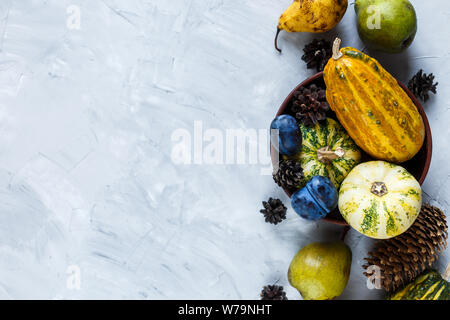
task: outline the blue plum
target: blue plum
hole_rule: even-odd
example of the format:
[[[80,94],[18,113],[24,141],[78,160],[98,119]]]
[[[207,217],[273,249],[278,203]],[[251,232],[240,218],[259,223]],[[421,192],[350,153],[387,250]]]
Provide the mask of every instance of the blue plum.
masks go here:
[[[319,220],[323,218],[337,207],[338,201],[338,193],[336,188],[332,182],[328,178],[321,176],[315,176],[308,182],[306,186],[293,194],[291,200],[291,205],[298,215],[305,219],[312,220]]]
[[[325,211],[330,212],[336,208],[338,204],[338,192],[336,188],[332,182],[327,178],[323,176],[314,176],[309,182],[306,186],[311,194],[315,199],[316,201]]]
[[[301,151],[302,145],[302,135],[295,118],[289,115],[282,115],[275,118],[272,122],[270,127],[271,131],[271,140],[272,144],[276,150],[280,153],[284,155],[291,156],[296,154]],[[277,132],[273,130],[278,130],[278,134],[275,133]]]
[[[308,189],[306,187],[301,189],[294,193],[291,199],[291,204],[296,213],[301,217],[308,220],[319,220],[325,217],[327,213],[324,209],[320,207],[310,194]]]

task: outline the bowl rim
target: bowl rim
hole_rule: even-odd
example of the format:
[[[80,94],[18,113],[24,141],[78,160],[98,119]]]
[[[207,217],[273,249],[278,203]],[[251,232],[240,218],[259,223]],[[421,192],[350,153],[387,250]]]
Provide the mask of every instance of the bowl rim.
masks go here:
[[[432,156],[432,135],[431,130],[427,116],[424,109],[422,105],[414,95],[404,84],[397,80],[397,82],[400,86],[407,94],[409,96],[416,107],[423,120],[425,128],[425,138],[424,143],[426,154],[425,165],[421,174],[419,181],[420,185],[423,185],[430,168]],[[302,87],[308,85],[312,83],[323,76],[324,72],[323,71],[317,73],[306,79],[294,88],[288,95],[284,100],[277,112],[276,116],[284,114],[290,103],[295,92],[297,91]],[[340,220],[333,218],[327,216],[321,220],[329,222],[333,224],[345,226],[350,226],[344,219]],[[271,153],[272,165],[275,165],[275,158],[274,154],[276,152],[271,143]],[[285,188],[283,188],[284,192],[291,198],[291,193]]]

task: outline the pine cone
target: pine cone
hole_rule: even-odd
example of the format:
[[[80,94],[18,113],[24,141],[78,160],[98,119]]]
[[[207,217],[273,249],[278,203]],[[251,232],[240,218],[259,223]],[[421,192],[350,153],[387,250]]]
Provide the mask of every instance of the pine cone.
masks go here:
[[[281,187],[293,191],[303,184],[304,179],[303,170],[300,163],[294,160],[283,160],[279,162],[277,171],[273,173],[273,178],[276,183]]]
[[[414,77],[408,82],[408,87],[416,97],[420,98],[422,101],[426,102],[429,98],[429,92],[437,93],[437,87],[438,83],[432,84],[435,78],[432,73],[428,75],[424,73],[421,68]]]
[[[396,290],[411,282],[433,263],[446,247],[448,235],[446,219],[445,215],[440,209],[428,204],[424,204],[418,217],[413,225],[404,233],[394,238],[377,242],[374,252],[369,252],[369,258],[364,258],[368,263],[362,267],[367,270],[371,266],[379,267],[380,275],[380,284],[388,293]],[[373,270],[369,270],[363,273],[369,278],[377,271]],[[373,284],[376,279],[372,279]]]
[[[291,109],[297,119],[306,126],[311,126],[317,124],[317,122],[326,119],[326,114],[329,109],[329,105],[326,99],[326,94],[325,89],[317,87],[314,83],[308,87],[301,87],[299,90],[295,92]]]
[[[260,210],[260,212],[264,215],[266,223],[267,222],[273,224],[277,224],[286,219],[286,213],[287,209],[283,204],[281,200],[277,199],[269,198],[268,202],[264,201],[262,203],[265,209]]]
[[[324,68],[328,61],[332,56],[332,47],[331,42],[324,39],[319,40],[315,38],[313,41],[305,46],[303,50],[304,54],[301,59],[307,63],[307,69],[315,68],[319,72],[324,70]]]
[[[269,286],[264,286],[262,291],[261,292],[260,297],[261,295],[261,300],[288,300],[284,291],[284,290],[283,286],[271,285],[267,285]]]

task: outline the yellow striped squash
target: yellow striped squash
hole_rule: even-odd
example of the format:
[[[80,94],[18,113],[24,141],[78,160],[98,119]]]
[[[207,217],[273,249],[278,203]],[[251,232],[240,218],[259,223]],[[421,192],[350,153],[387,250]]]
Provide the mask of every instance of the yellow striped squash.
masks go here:
[[[394,237],[406,231],[415,221],[420,211],[422,203],[422,192],[419,183],[407,170],[400,166],[383,161],[370,161],[358,165],[351,171],[343,182],[339,191],[339,199],[338,204],[340,212],[352,228],[369,237],[377,239],[386,239]]]
[[[424,143],[425,131],[423,120],[416,107],[409,97],[394,78],[374,59],[356,49],[350,47],[339,49],[341,39],[336,39],[333,48],[333,56],[326,65],[324,72],[324,78],[327,89],[327,100],[331,108],[336,114],[340,122],[345,128],[356,144],[374,158],[395,163],[401,163],[409,160],[416,155]]]

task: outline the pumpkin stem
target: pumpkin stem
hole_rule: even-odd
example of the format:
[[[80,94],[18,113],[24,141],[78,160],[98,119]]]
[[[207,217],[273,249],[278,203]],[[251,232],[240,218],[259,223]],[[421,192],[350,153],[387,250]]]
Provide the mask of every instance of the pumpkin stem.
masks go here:
[[[338,60],[339,59],[343,56],[342,52],[340,52],[341,39],[340,38],[336,38],[333,44],[333,53],[332,57],[334,60]]]
[[[318,158],[319,161],[325,164],[329,164],[332,160],[343,157],[346,153],[344,149],[340,147],[339,147],[334,151],[332,151],[330,147],[326,146],[317,150],[317,154]]]
[[[447,281],[450,281],[450,262],[447,266],[446,270],[442,276],[443,279]]]
[[[372,185],[371,189],[371,193],[375,194],[377,196],[382,197],[388,193],[388,190],[385,183],[383,182],[374,182]]]

